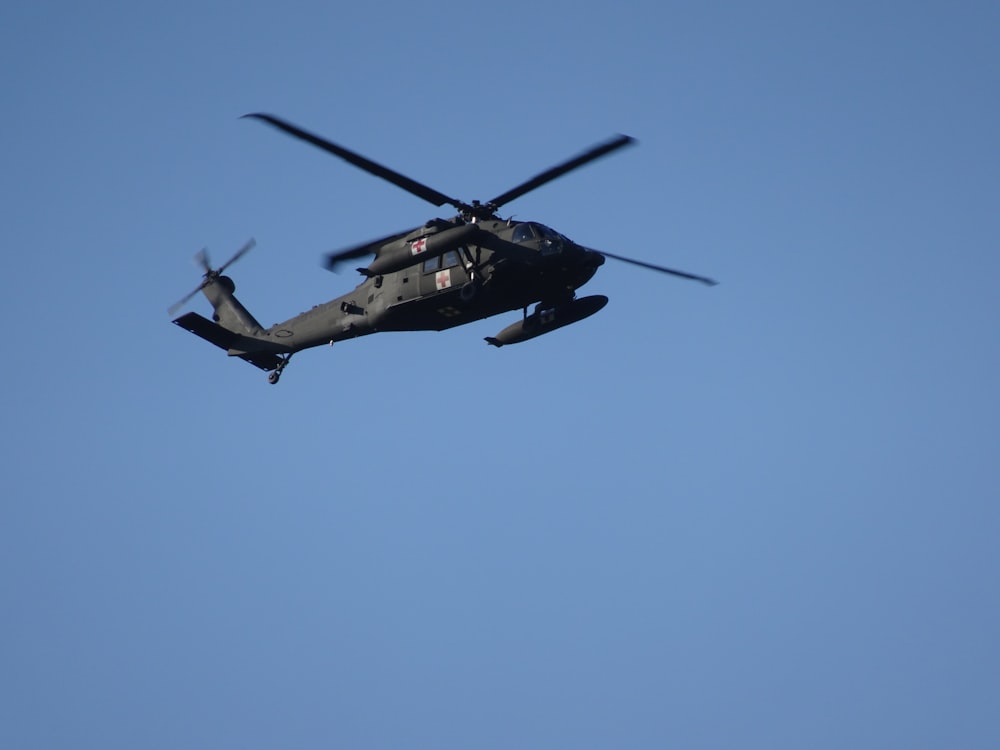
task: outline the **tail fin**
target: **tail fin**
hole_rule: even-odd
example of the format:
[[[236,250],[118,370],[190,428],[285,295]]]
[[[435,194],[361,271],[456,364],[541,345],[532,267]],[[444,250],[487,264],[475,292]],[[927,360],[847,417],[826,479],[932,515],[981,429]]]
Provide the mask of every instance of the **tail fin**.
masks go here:
[[[263,370],[275,370],[281,366],[287,349],[265,338],[262,326],[234,296],[235,284],[228,276],[220,276],[209,280],[201,289],[214,308],[213,322],[192,311],[172,321],[177,325],[227,351],[230,356],[237,356]]]
[[[228,355],[239,357],[263,370],[273,370],[271,383],[276,382],[291,353],[288,347],[279,345],[270,339],[259,323],[234,296],[235,285],[231,278],[221,275],[223,271],[254,247],[255,241],[251,238],[228,260],[217,269],[212,268],[205,248],[195,256],[195,260],[204,270],[203,280],[198,287],[168,310],[171,316],[200,291],[205,295],[214,308],[213,322],[195,313],[188,313],[172,321],[179,326],[227,351]]]
[[[235,284],[229,276],[219,276],[203,287],[202,291],[213,307],[215,312],[213,319],[223,327],[231,331],[251,336],[257,336],[263,332],[262,326],[234,296]]]
[[[263,370],[268,371],[277,369],[282,364],[282,358],[277,354],[265,351],[247,351],[255,345],[254,339],[246,337],[213,322],[194,312],[190,312],[172,321],[177,325],[186,330],[227,351],[230,356],[237,356]]]

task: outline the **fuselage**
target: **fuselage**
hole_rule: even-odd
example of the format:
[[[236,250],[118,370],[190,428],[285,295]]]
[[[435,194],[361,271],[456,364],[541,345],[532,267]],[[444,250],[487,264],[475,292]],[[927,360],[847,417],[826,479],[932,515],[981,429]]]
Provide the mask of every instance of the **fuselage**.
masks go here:
[[[384,331],[439,331],[509,311],[524,310],[531,305],[554,306],[572,301],[575,291],[590,280],[604,261],[602,254],[584,248],[538,222],[479,221],[479,229],[521,251],[523,260],[515,259],[510,252],[497,253],[483,246],[465,244],[422,259],[415,254],[416,262],[401,269],[367,278],[356,289],[268,329],[265,335],[290,352]],[[399,239],[418,247],[419,240]]]

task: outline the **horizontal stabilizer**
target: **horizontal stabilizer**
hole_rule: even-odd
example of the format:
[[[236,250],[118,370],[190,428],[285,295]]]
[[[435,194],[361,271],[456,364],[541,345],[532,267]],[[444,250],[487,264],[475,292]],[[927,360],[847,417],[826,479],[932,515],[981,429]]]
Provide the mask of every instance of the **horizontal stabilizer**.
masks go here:
[[[226,329],[193,312],[189,312],[173,321],[177,325],[221,348],[228,350],[237,338],[237,334]]]
[[[242,359],[264,371],[277,370],[283,361],[279,356],[272,353],[259,352],[236,355]]]
[[[246,343],[247,338],[229,330],[193,312],[189,312],[173,321],[178,326],[227,351],[231,350],[236,343]],[[277,369],[283,360],[277,354],[266,352],[244,352],[235,355],[261,369],[267,371]]]

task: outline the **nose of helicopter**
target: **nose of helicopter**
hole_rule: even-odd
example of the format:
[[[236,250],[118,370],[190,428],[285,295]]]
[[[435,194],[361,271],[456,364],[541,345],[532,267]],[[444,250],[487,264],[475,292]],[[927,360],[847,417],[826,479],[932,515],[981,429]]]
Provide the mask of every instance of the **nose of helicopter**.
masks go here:
[[[584,249],[584,263],[595,270],[605,263],[606,259],[604,255],[596,251],[588,249]]]
[[[596,251],[580,247],[582,255],[578,256],[575,275],[576,277],[573,282],[574,288],[578,288],[588,282],[596,273],[599,267],[604,264],[605,258],[602,254]]]

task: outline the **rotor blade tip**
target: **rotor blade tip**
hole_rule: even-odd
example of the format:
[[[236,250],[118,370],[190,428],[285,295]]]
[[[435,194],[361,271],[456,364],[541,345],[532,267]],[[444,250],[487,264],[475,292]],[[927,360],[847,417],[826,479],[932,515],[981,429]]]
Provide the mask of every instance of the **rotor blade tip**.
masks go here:
[[[243,114],[239,119],[256,119],[266,123],[271,124],[277,127],[281,126],[280,122],[273,115],[257,112]]]

